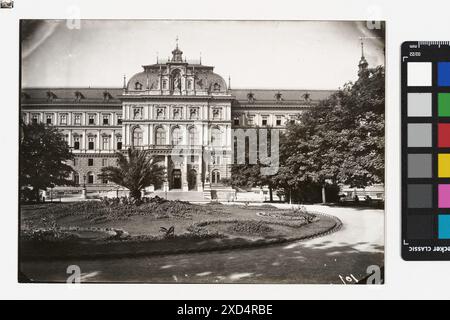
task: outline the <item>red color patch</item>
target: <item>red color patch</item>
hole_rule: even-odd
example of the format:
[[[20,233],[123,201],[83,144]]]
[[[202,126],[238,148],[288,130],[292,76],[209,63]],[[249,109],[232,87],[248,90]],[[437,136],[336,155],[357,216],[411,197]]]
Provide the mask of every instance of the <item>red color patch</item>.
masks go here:
[[[441,148],[449,148],[450,146],[450,124],[446,123],[439,123],[438,128],[438,147]]]

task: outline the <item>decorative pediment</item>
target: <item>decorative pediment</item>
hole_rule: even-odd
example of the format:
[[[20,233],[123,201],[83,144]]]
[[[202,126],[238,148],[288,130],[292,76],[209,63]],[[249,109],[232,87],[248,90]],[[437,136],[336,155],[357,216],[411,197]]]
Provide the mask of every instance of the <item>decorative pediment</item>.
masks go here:
[[[189,118],[192,119],[197,119],[199,116],[199,108],[197,107],[190,107],[189,110]]]
[[[156,116],[158,119],[162,119],[165,118],[165,107],[157,107],[156,110]]]
[[[132,109],[133,115],[133,119],[142,119],[142,109],[144,108],[140,107],[133,107]]]

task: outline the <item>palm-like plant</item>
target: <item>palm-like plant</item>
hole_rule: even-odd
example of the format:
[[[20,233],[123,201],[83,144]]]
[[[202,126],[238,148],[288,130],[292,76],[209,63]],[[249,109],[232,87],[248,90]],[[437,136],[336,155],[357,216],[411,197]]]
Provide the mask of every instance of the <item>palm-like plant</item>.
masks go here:
[[[117,167],[111,166],[102,168],[102,176],[109,180],[130,190],[130,196],[135,199],[141,199],[141,190],[151,185],[157,185],[166,180],[166,175],[165,168],[159,164],[154,156],[149,156],[147,152],[135,149],[128,149],[127,154],[117,153]]]

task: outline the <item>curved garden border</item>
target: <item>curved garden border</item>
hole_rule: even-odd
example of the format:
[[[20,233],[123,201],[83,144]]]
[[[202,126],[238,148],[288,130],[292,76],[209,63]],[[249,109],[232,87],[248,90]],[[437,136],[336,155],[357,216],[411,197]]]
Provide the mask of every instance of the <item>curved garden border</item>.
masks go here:
[[[308,240],[328,235],[340,230],[342,226],[341,220],[334,216],[318,212],[310,212],[313,214],[326,217],[334,220],[335,224],[327,230],[312,235],[286,238],[258,239],[252,242],[246,240],[240,243],[233,243],[234,241],[229,241],[231,244],[210,245],[215,242],[210,239],[199,239],[199,242],[208,241],[209,245],[207,246],[195,248],[188,248],[168,250],[147,250],[150,248],[145,248],[146,241],[133,241],[121,240],[111,241],[104,244],[105,250],[110,245],[121,245],[126,247],[127,251],[121,252],[101,252],[85,254],[73,253],[69,251],[62,255],[58,254],[50,254],[45,250],[47,254],[39,254],[31,249],[32,255],[21,255],[22,260],[55,260],[78,259],[96,259],[129,258],[147,256],[154,256],[184,254],[207,252],[257,248],[267,246],[277,245],[290,242]],[[63,228],[66,229],[81,231],[84,229],[89,229],[92,231],[104,231],[98,229],[103,229],[106,231],[117,231],[112,228],[74,228]],[[89,252],[90,246],[97,245],[95,242],[86,242],[85,245],[87,247],[79,252]],[[49,248],[58,244],[51,243]],[[170,241],[166,239],[160,241]]]

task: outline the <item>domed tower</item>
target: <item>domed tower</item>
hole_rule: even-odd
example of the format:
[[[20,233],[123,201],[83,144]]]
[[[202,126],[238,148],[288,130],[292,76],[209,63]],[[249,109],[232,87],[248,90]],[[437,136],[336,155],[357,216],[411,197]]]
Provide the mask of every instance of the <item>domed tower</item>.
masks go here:
[[[171,61],[174,62],[183,62],[182,56],[183,52],[179,49],[178,44],[178,37],[176,43],[176,47],[172,52],[172,57]]]

